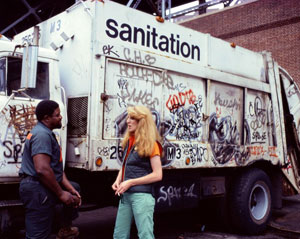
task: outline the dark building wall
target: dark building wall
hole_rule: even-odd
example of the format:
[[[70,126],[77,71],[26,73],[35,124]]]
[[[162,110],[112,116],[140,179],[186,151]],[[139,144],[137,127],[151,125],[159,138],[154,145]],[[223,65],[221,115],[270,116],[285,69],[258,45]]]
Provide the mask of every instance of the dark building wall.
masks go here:
[[[213,13],[207,14],[179,23],[182,25],[204,33],[209,33],[213,36],[217,37],[254,51],[261,51],[265,50],[269,51],[277,62],[285,69],[286,69],[300,87],[300,0],[258,0],[252,2],[232,7]]]

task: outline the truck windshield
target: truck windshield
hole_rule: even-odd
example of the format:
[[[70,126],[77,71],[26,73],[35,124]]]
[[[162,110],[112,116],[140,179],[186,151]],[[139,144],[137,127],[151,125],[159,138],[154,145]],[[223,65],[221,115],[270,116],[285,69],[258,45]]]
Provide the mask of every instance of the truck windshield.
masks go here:
[[[49,63],[38,62],[37,71],[36,88],[30,88],[25,91],[26,94],[33,98],[42,99],[49,99]],[[14,90],[20,89],[21,79],[22,63],[22,59],[18,58],[9,57],[7,60],[7,73],[6,86],[7,84],[6,93],[8,96],[12,94]],[[2,76],[0,76],[1,81],[0,82],[0,90],[2,91],[2,86],[3,84],[5,89],[5,80],[2,84]],[[17,94],[16,92],[16,96],[25,97],[21,94]],[[0,62],[0,75],[1,73],[1,61]],[[4,66],[5,69],[5,63]]]

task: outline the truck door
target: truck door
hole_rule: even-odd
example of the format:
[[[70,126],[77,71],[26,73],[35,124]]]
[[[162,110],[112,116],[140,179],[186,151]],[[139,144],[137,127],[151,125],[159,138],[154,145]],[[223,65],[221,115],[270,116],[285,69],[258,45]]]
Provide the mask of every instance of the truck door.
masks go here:
[[[36,123],[35,111],[35,107],[38,101],[29,99],[49,99],[49,64],[40,62],[38,64],[37,77],[37,87],[33,89],[29,89],[22,93],[15,92],[20,89],[22,63],[22,59],[14,57],[0,57],[0,126],[0,175],[0,182],[6,178],[17,178],[21,160],[24,144],[26,136]]]
[[[165,79],[163,103],[164,117],[161,124],[161,132],[164,139],[164,145],[165,155],[162,163],[164,166],[171,165],[177,168],[188,168],[206,164],[208,161],[208,155],[207,146],[205,142],[207,138],[206,126],[208,121],[208,117],[206,114],[206,92],[207,88],[205,79],[177,72],[167,71],[164,74]]]
[[[238,165],[243,163],[248,158],[246,150],[244,150],[240,147],[243,141],[243,114],[244,110],[243,97],[243,88],[216,82],[212,82],[210,89],[210,105],[209,140],[215,164],[223,165],[231,162],[231,160],[235,160]]]
[[[157,125],[159,127],[160,118],[159,118],[162,106],[162,102],[161,97],[163,93],[162,89],[164,80],[163,75],[163,71],[159,69],[147,66],[126,62],[111,60],[107,60],[106,67],[104,92],[108,99],[104,102],[103,127],[103,138],[107,140],[116,139],[119,144],[121,138],[125,132],[127,127],[126,122],[127,114],[126,110],[128,106],[141,105],[147,106],[151,110]],[[110,154],[121,160],[120,154]]]

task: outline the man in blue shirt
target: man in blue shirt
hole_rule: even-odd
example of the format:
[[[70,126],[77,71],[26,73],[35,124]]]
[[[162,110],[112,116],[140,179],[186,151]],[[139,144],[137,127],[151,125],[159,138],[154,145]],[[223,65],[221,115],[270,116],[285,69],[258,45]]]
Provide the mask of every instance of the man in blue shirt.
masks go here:
[[[61,128],[61,118],[59,106],[55,101],[45,100],[39,103],[36,108],[36,114],[38,122],[31,132],[27,136],[24,149],[21,168],[19,173],[22,178],[19,191],[21,199],[25,207],[26,239],[46,239],[51,235],[52,224],[55,212],[55,206],[59,203],[63,203],[63,227],[57,234],[57,239],[76,237],[79,233],[78,228],[71,226],[72,219],[75,219],[78,215],[76,208],[81,205],[81,197],[79,193],[80,188],[78,184],[69,181],[63,171],[63,165],[61,151],[60,147],[52,130],[57,128]]]

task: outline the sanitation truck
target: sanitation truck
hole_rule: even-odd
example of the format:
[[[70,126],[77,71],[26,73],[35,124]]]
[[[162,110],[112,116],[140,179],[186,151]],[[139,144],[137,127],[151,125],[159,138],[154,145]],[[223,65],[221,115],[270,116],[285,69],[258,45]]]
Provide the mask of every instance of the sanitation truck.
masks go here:
[[[81,185],[84,204],[101,206],[114,205],[117,200],[111,188],[122,162],[123,151],[120,143],[126,128],[127,106],[144,105],[150,108],[162,138],[164,153],[161,159],[163,167],[163,181],[155,185],[156,211],[165,210],[195,208],[205,201],[211,201],[215,198],[222,198],[222,209],[231,226],[245,233],[256,234],[264,230],[270,218],[272,208],[282,208],[282,196],[300,193],[299,168],[299,145],[300,95],[298,86],[285,70],[279,66],[268,52],[257,53],[205,34],[181,26],[110,1],[79,1],[64,12],[38,25],[39,43],[37,61],[37,76],[30,84],[20,78],[21,65],[26,63],[25,54],[18,46],[25,48],[33,45],[33,27],[15,36],[12,42],[0,41],[1,112],[0,179],[1,187],[0,210],[1,225],[10,225],[11,213],[19,204],[17,192],[19,180],[18,171],[20,166],[24,140],[36,121],[34,114],[35,105],[42,99],[53,99],[60,103],[64,120],[62,129],[56,132],[65,153],[65,167],[68,177]]]

